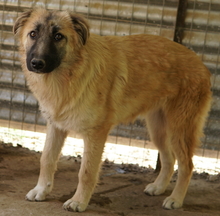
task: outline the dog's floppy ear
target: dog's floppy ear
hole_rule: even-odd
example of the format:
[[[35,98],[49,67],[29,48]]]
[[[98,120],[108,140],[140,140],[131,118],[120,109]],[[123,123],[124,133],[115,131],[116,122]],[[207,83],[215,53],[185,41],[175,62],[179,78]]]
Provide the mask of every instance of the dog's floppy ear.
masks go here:
[[[33,11],[32,9],[30,10],[28,10],[24,12],[19,16],[15,22],[15,23],[13,27],[13,32],[14,34],[18,34],[22,26],[24,26],[25,23],[30,16]]]
[[[89,31],[89,26],[86,20],[83,16],[76,14],[71,14],[70,12],[70,16],[73,24],[74,29],[78,35],[78,37],[79,39],[83,46],[84,45],[85,45],[90,34]]]

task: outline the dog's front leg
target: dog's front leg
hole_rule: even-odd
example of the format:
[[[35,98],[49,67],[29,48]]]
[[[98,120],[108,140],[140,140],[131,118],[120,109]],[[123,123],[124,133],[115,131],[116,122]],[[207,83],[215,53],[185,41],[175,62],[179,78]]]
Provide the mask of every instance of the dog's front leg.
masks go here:
[[[84,136],[84,150],[81,167],[79,173],[79,181],[75,195],[64,203],[63,207],[65,210],[81,212],[85,210],[88,204],[95,187],[98,179],[98,175],[104,146],[108,133],[109,130],[101,129],[99,131],[95,130],[90,131],[90,132],[85,135]]]
[[[30,191],[29,192],[26,196],[26,199],[30,201],[41,201],[45,200],[47,194],[52,190],[53,184],[54,173],[57,167],[57,162],[65,139],[68,133],[57,128],[52,124],[48,124],[47,127],[47,133],[46,140],[43,152],[41,157],[40,164],[40,173],[39,177],[38,182],[35,188]]]

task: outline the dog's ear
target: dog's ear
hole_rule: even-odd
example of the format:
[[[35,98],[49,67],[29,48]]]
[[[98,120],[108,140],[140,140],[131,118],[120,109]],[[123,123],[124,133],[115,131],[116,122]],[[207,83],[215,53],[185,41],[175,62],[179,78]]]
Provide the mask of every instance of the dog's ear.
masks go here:
[[[74,29],[78,35],[78,37],[80,41],[83,44],[81,45],[85,45],[88,39],[90,34],[89,31],[89,26],[87,21],[83,16],[75,14],[70,14],[71,19],[73,24]]]
[[[15,22],[14,26],[13,27],[13,33],[16,34],[14,35],[19,34],[20,30],[30,16],[33,11],[32,9],[30,10],[28,10],[24,12],[19,16]]]

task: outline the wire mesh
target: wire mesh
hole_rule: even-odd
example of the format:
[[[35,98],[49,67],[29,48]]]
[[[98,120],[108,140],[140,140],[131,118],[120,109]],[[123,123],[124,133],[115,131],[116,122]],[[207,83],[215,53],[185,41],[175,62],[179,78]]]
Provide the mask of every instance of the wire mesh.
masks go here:
[[[216,1],[189,1],[188,6],[184,32],[185,36],[184,37],[183,44],[196,52],[200,56],[204,63],[209,69],[213,75],[212,76],[212,82],[213,100],[212,109],[209,116],[205,132],[206,132],[206,136],[202,144],[202,155],[205,156],[209,155],[211,152],[206,149],[214,150],[213,154],[218,161],[220,145],[219,140],[220,136],[219,129],[220,124],[219,101],[219,81],[218,83],[219,75],[219,55],[220,41],[218,36],[220,28],[219,30],[218,20],[220,17],[219,10],[220,12],[220,4]]]
[[[15,20],[20,13],[26,9],[41,5],[49,9],[66,10],[70,10],[82,14],[90,20],[91,32],[101,35],[117,35],[121,36],[126,35],[143,33],[148,34],[161,35],[173,41],[177,14],[178,1],[168,0],[61,0],[45,0],[40,2],[33,0],[0,0],[0,124],[4,129],[0,134],[2,140],[10,142],[15,142],[25,145],[28,139],[25,130],[36,132],[45,132],[45,126],[46,122],[40,114],[37,101],[28,89],[25,80],[20,64],[17,49],[18,45],[14,39],[12,31],[12,27]],[[216,171],[220,170],[219,166],[220,136],[219,130],[220,126],[220,71],[219,60],[220,40],[219,36],[220,4],[218,0],[188,0],[185,22],[183,29],[183,44],[197,53],[212,73],[213,106],[207,124],[206,131],[206,136],[202,143],[202,147],[199,154],[205,157],[212,158],[216,161],[214,166]],[[127,145],[134,147],[140,147],[144,149],[151,147],[148,135],[144,127],[144,122],[138,121],[125,127],[125,125],[120,125],[111,131],[111,135],[108,140],[112,143]],[[38,138],[31,141],[38,144]],[[14,139],[17,133],[19,138]],[[132,160],[139,161],[137,158]],[[144,161],[146,157],[141,158]]]

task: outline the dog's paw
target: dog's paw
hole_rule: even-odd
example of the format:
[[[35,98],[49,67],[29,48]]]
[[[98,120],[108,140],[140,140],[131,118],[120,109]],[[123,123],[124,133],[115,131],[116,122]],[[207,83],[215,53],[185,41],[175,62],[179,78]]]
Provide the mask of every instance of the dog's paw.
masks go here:
[[[82,203],[72,200],[74,199],[70,199],[68,200],[63,204],[63,208],[66,210],[76,212],[81,212],[85,211],[85,210],[87,206],[87,205],[86,203]]]
[[[165,191],[164,187],[159,186],[153,183],[149,184],[148,184],[144,190],[145,193],[152,196],[159,195],[165,192]]]
[[[47,191],[48,190],[46,190],[42,187],[36,186],[36,187],[28,192],[26,196],[26,200],[31,201],[44,201],[46,198],[47,193],[48,195]]]
[[[182,203],[184,202],[177,200],[179,199],[177,199],[173,197],[170,196],[166,198],[163,203],[163,208],[170,210],[171,209],[177,209],[182,207]]]

